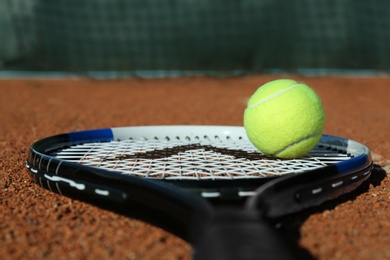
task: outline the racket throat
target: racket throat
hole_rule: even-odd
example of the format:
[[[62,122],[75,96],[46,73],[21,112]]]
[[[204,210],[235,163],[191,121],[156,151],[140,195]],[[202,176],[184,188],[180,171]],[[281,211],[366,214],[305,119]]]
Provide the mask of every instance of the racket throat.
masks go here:
[[[296,259],[296,254],[292,248],[292,243],[286,240],[280,232],[272,225],[263,219],[262,220],[259,212],[255,211],[231,208],[227,209],[223,208],[219,208],[213,215],[209,221],[204,222],[199,225],[196,231],[196,239],[194,247],[194,259],[288,259]]]

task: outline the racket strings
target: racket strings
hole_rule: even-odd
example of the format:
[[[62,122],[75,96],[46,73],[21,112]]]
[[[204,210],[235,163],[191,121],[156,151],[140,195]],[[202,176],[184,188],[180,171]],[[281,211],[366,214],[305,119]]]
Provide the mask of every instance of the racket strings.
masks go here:
[[[249,141],[244,139],[221,138],[204,136],[203,138],[174,138],[139,140],[129,140],[80,144],[69,147],[57,152],[53,155],[61,159],[77,163],[111,170],[125,174],[148,178],[187,180],[194,180],[241,179],[271,177],[311,170],[351,158],[343,151],[336,150],[329,146],[325,147],[321,145],[312,150],[307,157],[291,160],[279,160],[267,157],[257,151]]]

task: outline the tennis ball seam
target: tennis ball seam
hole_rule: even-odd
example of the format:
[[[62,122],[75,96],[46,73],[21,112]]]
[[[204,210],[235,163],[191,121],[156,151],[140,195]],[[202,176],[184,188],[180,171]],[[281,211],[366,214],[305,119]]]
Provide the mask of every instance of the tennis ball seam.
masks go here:
[[[298,82],[296,82],[296,83],[292,85],[287,88],[273,94],[251,105],[246,108],[246,109],[250,109],[255,107],[272,99],[277,97],[294,88],[302,84]]]
[[[304,141],[314,137],[322,133],[322,131],[317,131],[313,133],[298,140],[298,141],[291,143],[279,150],[274,153],[272,153],[276,156],[281,153],[290,148],[295,146]]]

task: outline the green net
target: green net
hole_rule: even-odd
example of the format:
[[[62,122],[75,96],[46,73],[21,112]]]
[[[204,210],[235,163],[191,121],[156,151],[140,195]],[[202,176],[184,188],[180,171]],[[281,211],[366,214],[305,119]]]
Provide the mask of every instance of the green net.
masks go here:
[[[369,69],[387,71],[390,67],[390,1],[344,0],[297,0],[291,1],[277,0],[82,0],[4,0],[13,37],[4,37],[16,47],[16,54],[5,59],[3,69],[82,72],[87,71],[116,71],[120,72],[149,71],[199,71],[222,72],[237,71],[260,72],[272,69],[293,70],[305,68],[338,69]]]

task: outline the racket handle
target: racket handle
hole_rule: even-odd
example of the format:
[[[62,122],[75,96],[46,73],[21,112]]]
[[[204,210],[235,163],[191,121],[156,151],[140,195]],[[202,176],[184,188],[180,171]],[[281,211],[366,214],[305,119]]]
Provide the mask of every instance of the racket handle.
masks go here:
[[[204,229],[197,231],[204,234],[199,236],[194,246],[194,260],[201,260],[211,259],[216,260],[247,260],[258,259],[268,260],[275,259],[279,260],[296,259],[298,258],[292,247],[277,229],[265,222],[260,220],[257,212],[245,211],[239,211],[223,210],[216,213],[215,218],[208,224],[203,226]]]

